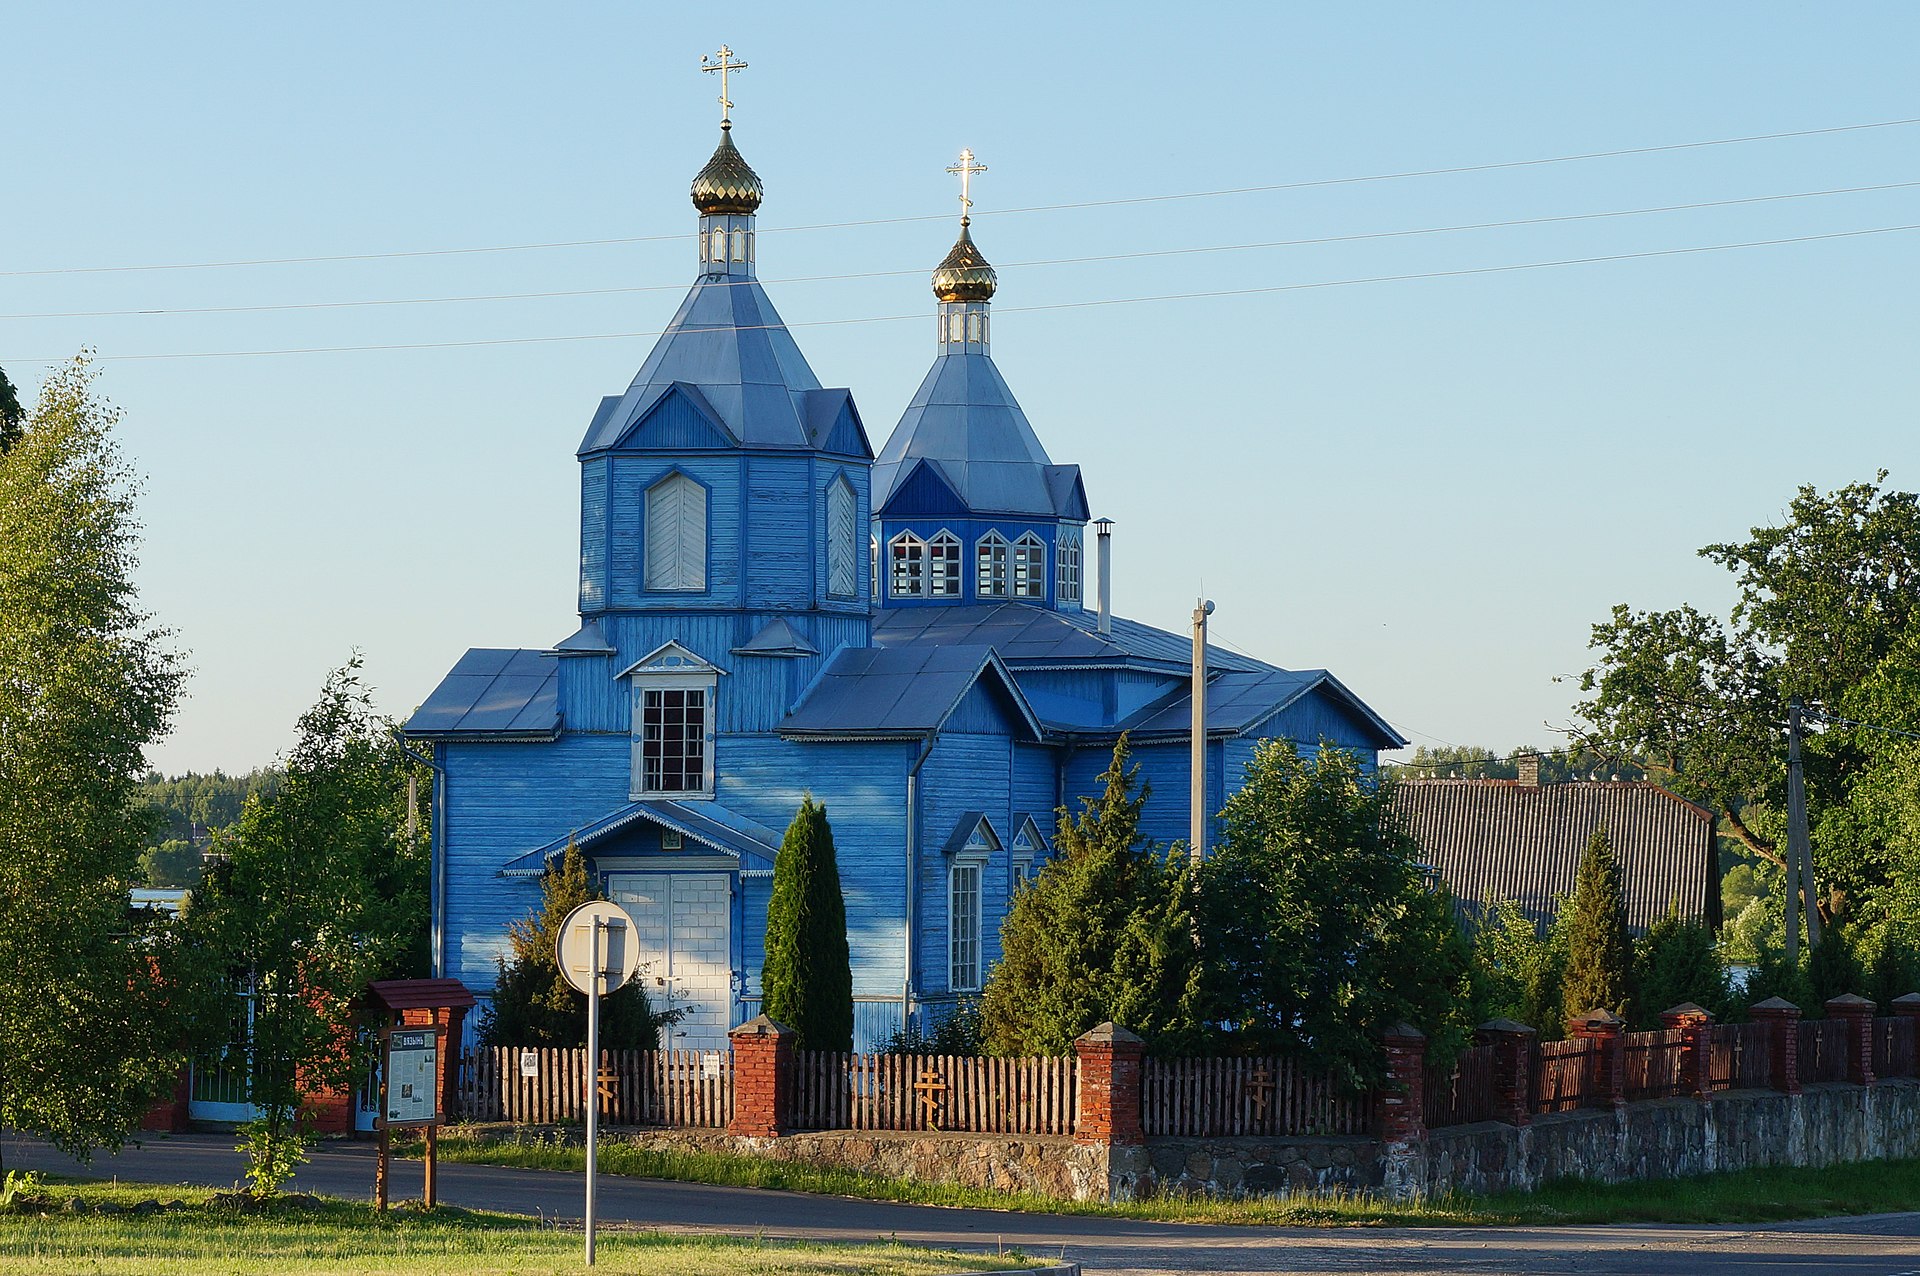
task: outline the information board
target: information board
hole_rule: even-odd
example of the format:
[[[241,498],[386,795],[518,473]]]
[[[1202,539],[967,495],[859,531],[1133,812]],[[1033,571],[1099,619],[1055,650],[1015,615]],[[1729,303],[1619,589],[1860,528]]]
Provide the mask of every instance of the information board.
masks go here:
[[[395,1029],[390,1034],[387,1061],[385,1122],[388,1126],[433,1124],[439,1121],[437,1077],[438,1034],[430,1029]]]

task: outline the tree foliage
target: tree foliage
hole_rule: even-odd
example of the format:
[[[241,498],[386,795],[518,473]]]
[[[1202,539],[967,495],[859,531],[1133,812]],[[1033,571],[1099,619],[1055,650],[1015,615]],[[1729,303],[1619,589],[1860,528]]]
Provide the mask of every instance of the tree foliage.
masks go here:
[[[0,456],[9,452],[21,437],[25,427],[25,414],[15,389],[4,370],[0,368]]]
[[[1419,746],[1405,762],[1381,762],[1380,774],[1395,780],[1444,778],[1457,779],[1518,779],[1520,758],[1529,754],[1537,758],[1541,783],[1607,779],[1634,780],[1645,779],[1645,770],[1628,757],[1577,746],[1571,749],[1544,750],[1525,744],[1502,754],[1482,746]]]
[[[1148,788],[1136,785],[1138,766],[1129,768],[1130,748],[1123,734],[1101,779],[1102,794],[1084,799],[1077,820],[1060,810],[1055,854],[1015,896],[1002,927],[1002,957],[991,973],[979,1007],[988,1052],[1003,1055],[1061,1055],[1084,1032],[1109,1019],[1128,1027],[1164,1054],[1191,1048],[1200,1036],[1191,904],[1192,876],[1184,847],[1162,852],[1138,832]]]
[[[1242,788],[1227,800],[1218,848],[1200,874],[1198,921],[1209,1018],[1228,1026],[1239,1047],[1310,1057],[1353,1086],[1377,1080],[1380,1066],[1377,1032],[1403,1019],[1426,1031],[1444,1056],[1463,1043],[1470,1028],[1471,954],[1444,892],[1429,892],[1417,863],[1417,847],[1390,806],[1390,784],[1367,774],[1351,753],[1324,744],[1313,758],[1303,758],[1289,741],[1266,741],[1257,747]]]
[[[769,904],[762,978],[762,1008],[766,1015],[795,1032],[797,1049],[851,1051],[853,1024],[852,983],[845,908],[833,837],[824,806],[807,794],[789,826],[776,857],[773,885]]]
[[[1728,984],[1726,965],[1710,925],[1699,919],[1681,917],[1676,909],[1652,924],[1634,944],[1631,980],[1632,1030],[1646,1030],[1661,1027],[1661,1013],[1683,1003],[1695,1003],[1723,1021],[1736,1009]]]
[[[579,1047],[586,1036],[586,997],[565,981],[558,964],[557,945],[565,918],[579,905],[602,897],[591,881],[580,849],[570,842],[558,864],[549,866],[540,879],[541,902],[527,917],[509,923],[510,960],[501,962],[494,994],[483,1012],[480,1028],[481,1041],[490,1046]],[[643,978],[602,997],[600,1039],[604,1049],[658,1049],[660,1028],[675,1021],[677,1014],[655,1014],[645,993]]]
[[[1568,917],[1566,934],[1567,952],[1562,996],[1563,1016],[1569,1020],[1601,1008],[1628,1019],[1632,1010],[1630,988],[1633,952],[1627,921],[1622,878],[1605,828],[1597,828],[1591,836],[1577,872],[1574,892],[1564,910]]]
[[[415,766],[373,709],[357,654],[328,677],[318,702],[303,714],[277,789],[250,797],[228,843],[229,857],[210,872],[189,921],[222,956],[236,980],[253,988],[254,1008],[248,1067],[251,1099],[262,1115],[246,1146],[256,1190],[272,1191],[302,1136],[297,1121],[305,1097],[316,1090],[346,1087],[354,1080],[354,1002],[371,979],[427,974],[428,858],[425,830],[407,835],[406,777]]]
[[[1485,903],[1472,927],[1474,967],[1474,1015],[1479,1022],[1502,1017],[1534,1028],[1540,1040],[1557,1040],[1563,1035],[1562,991],[1566,962],[1564,927],[1551,928],[1543,935],[1515,901],[1494,899]]]
[[[22,418],[9,386],[1,397],[0,502],[0,1124],[45,1137],[70,1153],[120,1145],[184,1063],[185,1017],[191,1008],[190,954],[167,930],[136,929],[129,921],[128,900],[146,830],[132,799],[144,766],[142,749],[165,731],[184,681],[182,662],[137,599],[131,577],[137,548],[134,483],[110,435],[118,414],[95,395],[90,368],[82,358],[51,375],[31,416]]]

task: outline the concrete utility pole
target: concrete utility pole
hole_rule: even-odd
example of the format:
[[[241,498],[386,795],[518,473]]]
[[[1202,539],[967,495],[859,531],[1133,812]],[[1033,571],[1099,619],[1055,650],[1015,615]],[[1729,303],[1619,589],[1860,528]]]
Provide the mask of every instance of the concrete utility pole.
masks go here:
[[[1797,958],[1799,912],[1804,908],[1809,951],[1820,942],[1820,923],[1810,846],[1802,758],[1803,722],[1803,702],[1799,696],[1790,699],[1788,729],[1788,802],[1786,951],[1789,963]]]
[[[1190,806],[1190,856],[1196,864],[1204,858],[1208,815],[1206,793],[1206,708],[1207,686],[1207,634],[1208,618],[1215,609],[1213,601],[1198,600],[1192,616],[1193,631],[1191,759]]]

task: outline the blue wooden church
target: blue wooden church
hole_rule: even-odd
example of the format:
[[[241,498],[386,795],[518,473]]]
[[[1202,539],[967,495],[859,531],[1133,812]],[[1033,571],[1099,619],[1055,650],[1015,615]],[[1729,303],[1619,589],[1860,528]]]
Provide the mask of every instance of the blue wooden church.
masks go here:
[[[963,208],[958,240],[931,276],[938,304],[934,363],[877,459],[850,391],[822,387],[755,276],[761,181],[736,148],[724,117],[718,147],[691,187],[699,218],[698,279],[628,389],[601,401],[580,445],[579,626],[548,650],[470,649],[410,719],[405,734],[436,746],[432,929],[436,970],[488,995],[510,923],[538,902],[536,878],[573,840],[640,929],[652,998],[685,1012],[672,1045],[721,1049],[728,1029],[755,1014],[775,850],[805,791],[826,803],[847,901],[859,1049],[877,1048],[909,1016],[936,1015],[984,984],[1011,894],[1050,852],[1058,811],[1093,793],[1123,730],[1153,787],[1146,831],[1165,842],[1186,836],[1189,821],[1191,641],[1114,615],[1090,589],[1089,503],[1079,467],[1051,460],[989,354],[995,273],[973,242]],[[1325,670],[1291,671],[1228,652],[1207,661],[1206,810],[1217,812],[1261,737],[1337,742],[1366,757],[1407,742]]]

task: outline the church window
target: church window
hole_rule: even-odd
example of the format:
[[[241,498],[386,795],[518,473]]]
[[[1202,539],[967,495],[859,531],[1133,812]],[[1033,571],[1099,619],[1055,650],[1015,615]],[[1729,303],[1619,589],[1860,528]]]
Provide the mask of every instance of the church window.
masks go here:
[[[724,229],[716,227],[711,233],[711,246],[709,256],[711,261],[718,263],[726,261],[726,233]]]
[[[949,340],[953,342],[962,342],[964,338],[964,315],[960,312],[956,311],[949,316]]]
[[[949,990],[956,992],[978,991],[981,982],[982,882],[983,863],[977,860],[955,862],[950,871],[949,912],[949,933],[950,955]]]
[[[645,496],[645,586],[648,590],[697,592],[706,589],[707,527],[707,489],[686,475],[675,473],[650,487]]]
[[[732,232],[732,260],[738,262],[744,262],[746,258],[746,232],[742,229],[737,229]]]
[[[961,569],[961,542],[950,532],[942,531],[929,541],[928,574],[928,594],[935,597],[958,597],[962,592]]]
[[[1013,545],[1012,582],[1012,596],[1029,599],[1039,599],[1045,596],[1046,546],[1032,531],[1022,535]]]
[[[926,543],[910,532],[902,532],[889,541],[890,571],[890,596],[895,597],[920,597],[925,595]]]
[[[842,475],[829,486],[827,494],[827,592],[831,597],[852,598],[857,596],[857,562],[856,497],[850,485]]]
[[[699,794],[711,792],[710,757],[709,688],[682,686],[643,686],[638,689],[640,729],[635,743],[637,788],[642,794]]]
[[[998,532],[990,532],[977,543],[976,590],[978,596],[985,598],[1005,598],[1008,593],[1008,543]]]
[[[971,342],[980,342],[984,340],[984,316],[976,312],[968,315],[967,320],[967,340]]]
[[[1063,527],[1059,533],[1056,558],[1056,597],[1063,602],[1080,602],[1082,597],[1082,549],[1080,535],[1077,529]]]
[[[879,598],[881,578],[879,542],[877,536],[870,536],[869,550],[870,562],[870,588],[871,596],[875,599]]]

